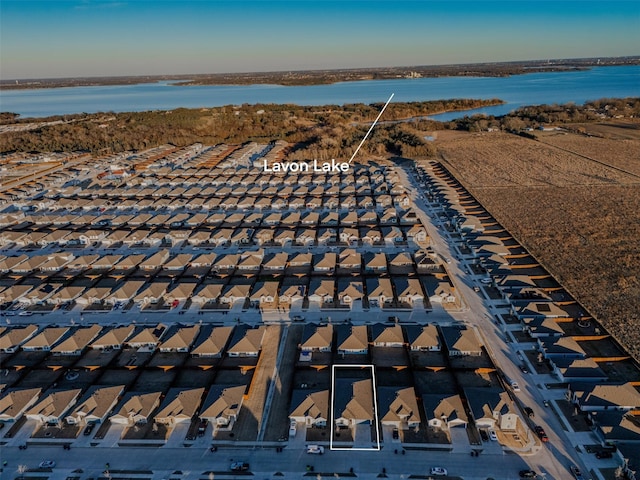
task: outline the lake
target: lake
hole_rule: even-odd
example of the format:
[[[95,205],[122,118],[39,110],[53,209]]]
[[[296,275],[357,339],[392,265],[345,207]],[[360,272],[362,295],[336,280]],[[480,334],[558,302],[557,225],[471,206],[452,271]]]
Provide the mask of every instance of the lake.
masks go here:
[[[422,101],[455,98],[500,98],[507,104],[464,112],[451,112],[431,117],[440,120],[449,120],[466,114],[481,113],[501,115],[524,105],[574,102],[578,104],[605,97],[619,97],[640,96],[640,66],[598,67],[586,71],[536,73],[507,77],[451,77],[344,82],[327,85],[303,86],[254,85],[232,86],[175,86],[166,82],[134,85],[78,87],[47,89],[7,90],[0,91],[0,111],[19,113],[22,117],[43,117],[58,114],[160,110],[168,110],[181,107],[192,108],[261,103],[312,105],[385,102],[393,92],[395,102]]]

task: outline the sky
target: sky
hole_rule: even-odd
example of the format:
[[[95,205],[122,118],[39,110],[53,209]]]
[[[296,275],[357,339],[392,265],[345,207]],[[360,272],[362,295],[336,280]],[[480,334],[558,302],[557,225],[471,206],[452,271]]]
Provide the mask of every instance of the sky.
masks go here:
[[[640,1],[577,0],[441,1],[385,1],[367,0],[315,1],[117,0],[1,0],[0,5],[0,79],[6,79],[274,71],[472,63],[543,59],[640,55]]]

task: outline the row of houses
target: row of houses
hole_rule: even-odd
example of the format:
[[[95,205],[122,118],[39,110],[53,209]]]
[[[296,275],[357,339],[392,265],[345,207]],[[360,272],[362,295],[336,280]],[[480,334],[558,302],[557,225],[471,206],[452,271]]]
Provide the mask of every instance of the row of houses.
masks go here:
[[[251,328],[245,325],[215,327],[209,330],[201,330],[201,325],[176,325],[170,328],[163,324],[152,326],[129,325],[114,327],[102,327],[98,325],[83,327],[55,327],[51,326],[40,328],[35,325],[19,326],[3,329],[0,336],[0,353],[14,353],[20,350],[27,352],[43,351],[62,356],[79,356],[89,349],[98,350],[119,350],[124,348],[143,349],[150,351],[189,353],[194,357],[221,358],[225,353],[230,357],[257,357],[262,347],[262,341],[266,326]]]
[[[520,321],[522,328],[534,341],[540,360],[544,360],[558,380],[568,385],[566,397],[578,410],[586,414],[595,426],[596,432],[603,441],[640,441],[640,392],[639,388],[640,368],[623,349],[549,274],[544,268],[479,205],[441,165],[433,164],[423,175],[429,198],[442,204],[450,229],[461,235],[470,255],[488,274],[488,283],[511,308],[511,316]],[[624,361],[628,379],[618,373],[612,379],[605,370],[604,365],[613,366]],[[596,358],[587,352],[600,352]]]

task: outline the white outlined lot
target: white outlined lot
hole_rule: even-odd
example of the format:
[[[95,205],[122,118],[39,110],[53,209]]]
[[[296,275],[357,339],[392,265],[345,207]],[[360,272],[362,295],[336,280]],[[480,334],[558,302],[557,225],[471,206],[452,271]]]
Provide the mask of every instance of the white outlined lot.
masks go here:
[[[337,365],[333,364],[331,372],[331,392],[330,415],[330,450],[343,451],[381,451],[380,432],[376,387],[375,369],[373,364],[353,364]],[[371,369],[372,389],[374,411],[373,412],[375,431],[376,436],[375,441],[375,446],[367,448],[361,447],[338,447],[334,446],[335,419],[334,409],[334,405],[336,386],[336,368],[349,369],[367,368]]]

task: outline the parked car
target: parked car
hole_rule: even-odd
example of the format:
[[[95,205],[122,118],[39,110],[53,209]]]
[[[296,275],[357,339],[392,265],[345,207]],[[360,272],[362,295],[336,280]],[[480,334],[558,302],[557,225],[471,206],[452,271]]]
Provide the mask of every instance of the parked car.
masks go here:
[[[432,467],[430,470],[430,475],[446,476],[447,475],[447,471],[445,468],[441,467]]]
[[[525,407],[524,410],[528,417],[530,418],[534,418],[535,416],[535,414],[532,408],[528,407]]]
[[[544,400],[543,403],[545,407],[549,407],[549,402],[548,400]]]
[[[548,442],[548,438],[545,431],[544,430],[541,426],[536,426],[534,429],[534,430],[539,437],[543,442]]]
[[[245,471],[249,470],[250,466],[249,463],[243,462],[233,462],[230,466],[230,470],[235,472],[240,471]]]
[[[529,372],[528,368],[524,365],[522,363],[519,367],[522,372],[526,374],[530,373]]]
[[[53,468],[56,466],[56,462],[52,460],[44,460],[39,464],[39,468]]]
[[[324,447],[319,445],[308,445],[306,448],[306,453],[309,454],[316,454],[320,455],[324,454]]]
[[[489,439],[487,432],[484,430],[480,430],[480,434],[483,441],[488,441]]]
[[[584,478],[580,470],[577,466],[573,465],[570,468],[571,472],[575,478],[577,480],[584,480]]]
[[[91,434],[92,430],[94,429],[96,424],[94,423],[88,423],[85,428],[83,432],[83,435],[87,436]]]
[[[498,440],[496,432],[494,430],[490,430],[488,431],[489,437],[492,441],[496,441]]]
[[[608,451],[599,451],[594,455],[599,459],[605,459],[612,458],[613,454],[612,452]]]
[[[22,311],[17,315],[22,316],[32,316],[33,314],[33,312],[29,311]]]
[[[535,471],[531,470],[521,470],[519,473],[520,478],[536,478],[537,474]]]
[[[399,432],[398,428],[394,428],[392,432],[392,438],[395,439],[399,439]]]
[[[205,435],[208,424],[208,420],[206,419],[201,419],[199,423],[198,430],[198,436],[201,437]]]
[[[520,392],[520,389],[518,383],[514,381],[512,381],[511,384],[512,389],[516,392]]]
[[[492,283],[492,280],[488,278],[484,278],[480,279],[480,282],[486,285],[488,285]]]
[[[298,315],[294,316],[293,317],[293,321],[300,322],[305,320],[305,317]]]

